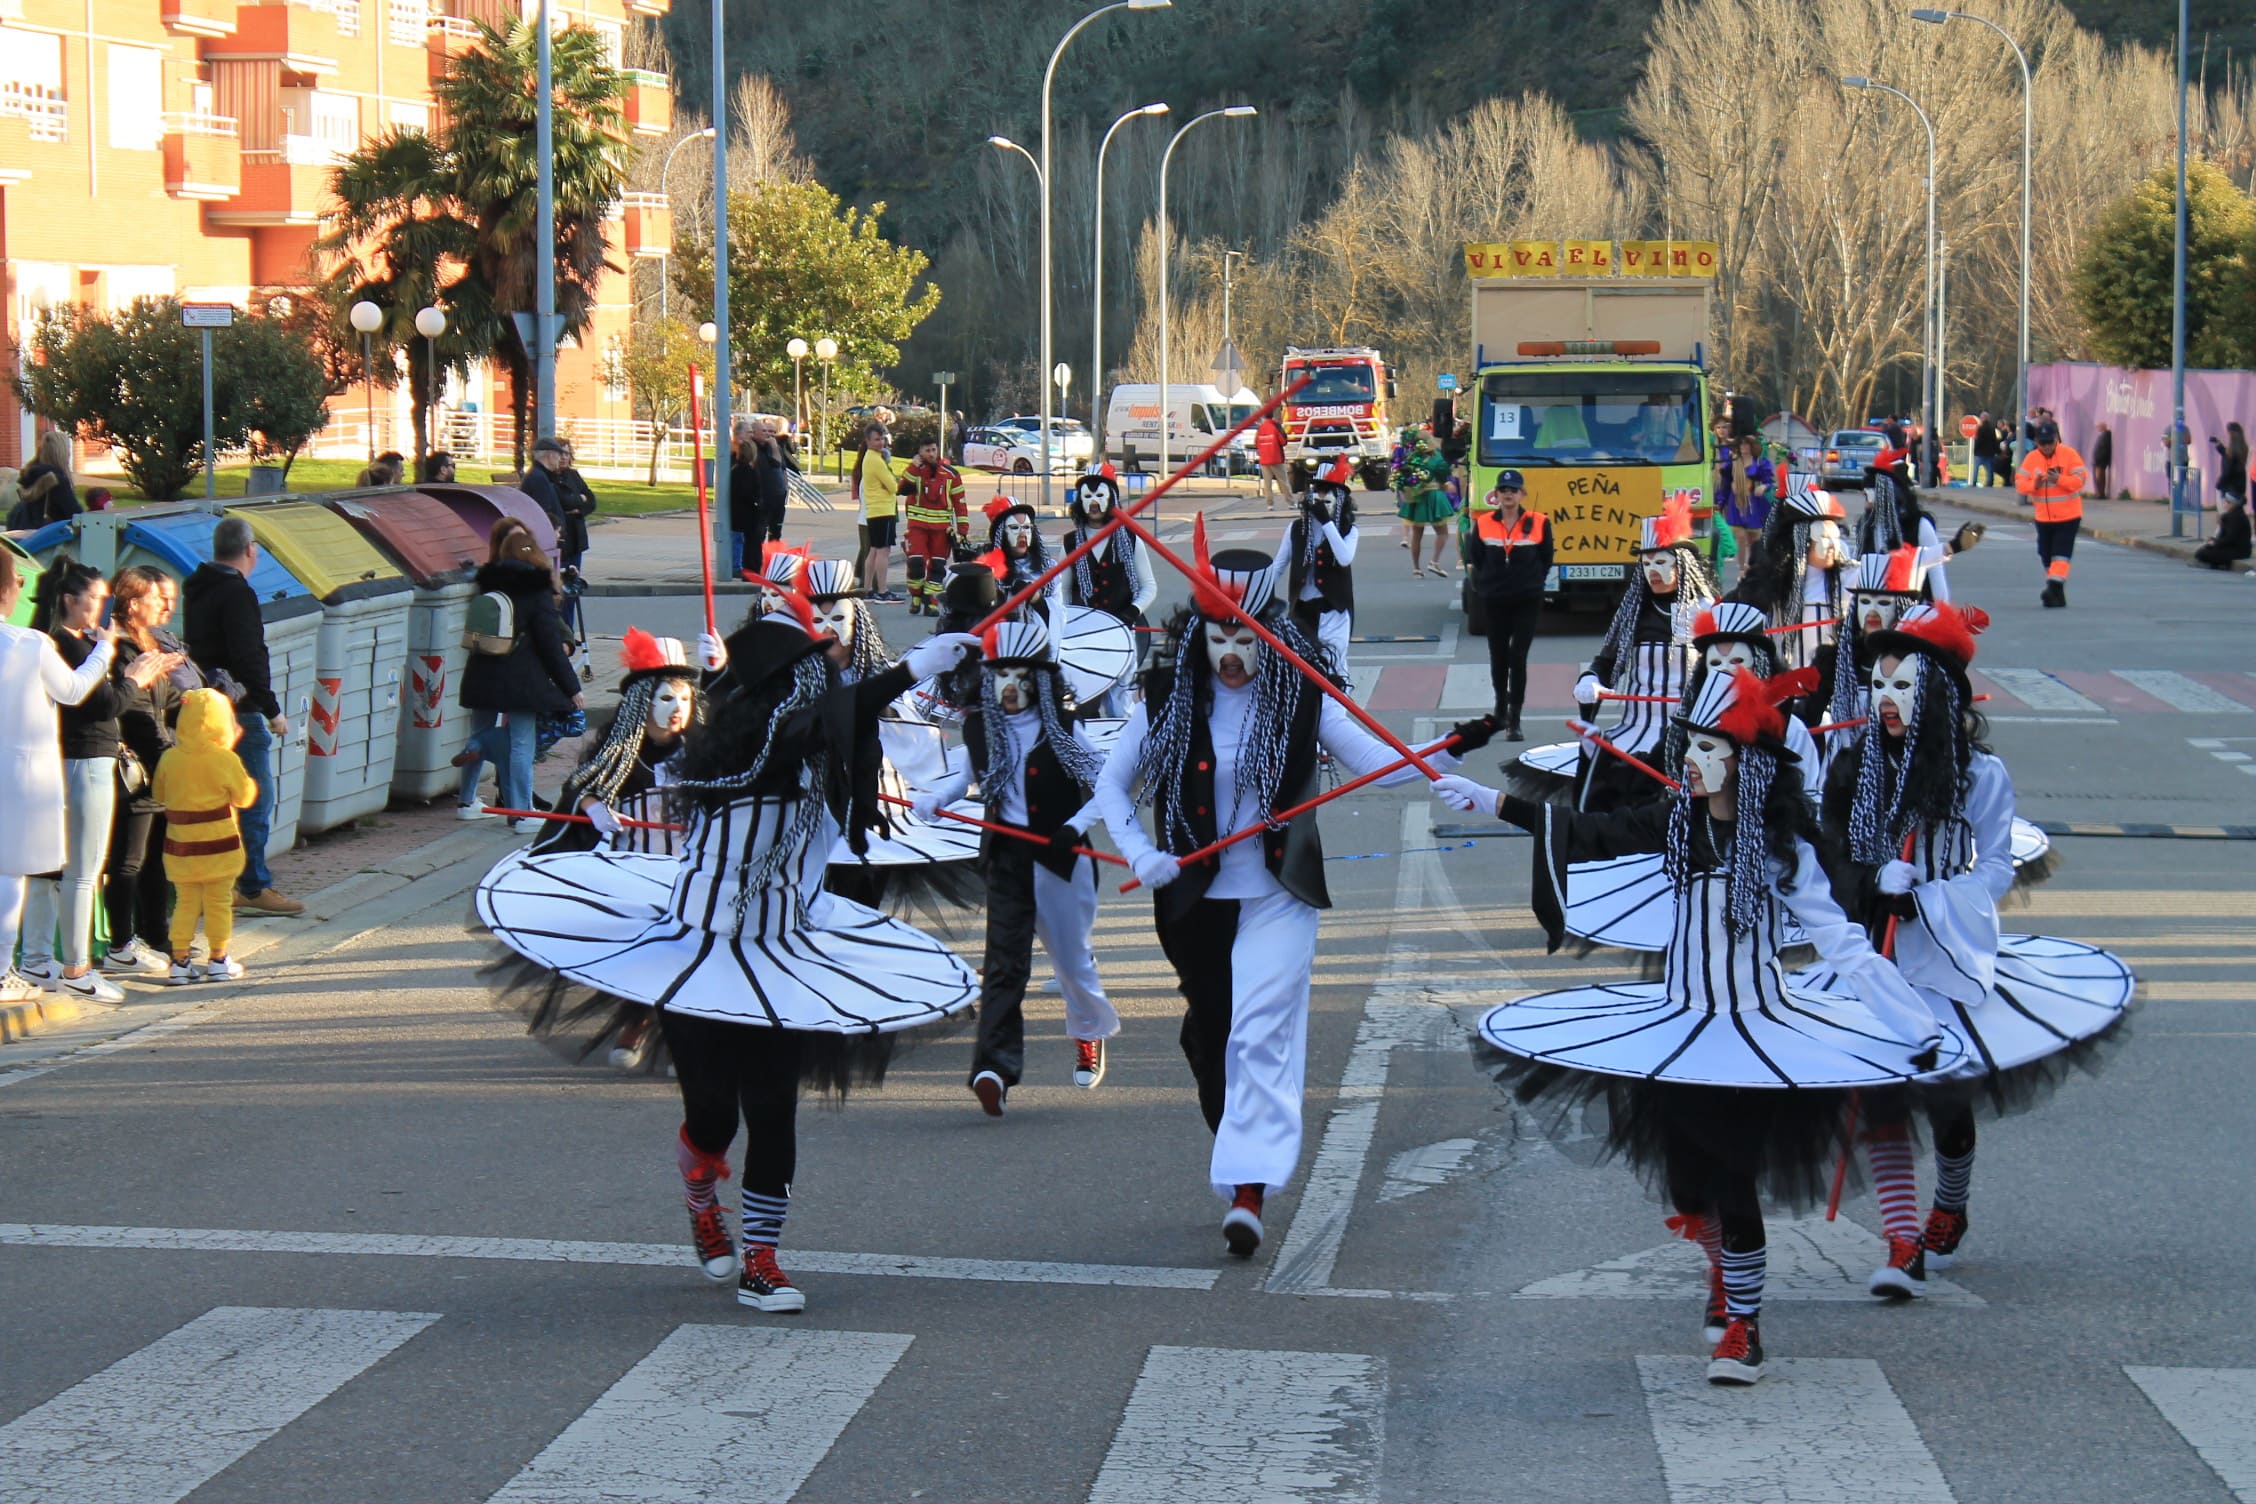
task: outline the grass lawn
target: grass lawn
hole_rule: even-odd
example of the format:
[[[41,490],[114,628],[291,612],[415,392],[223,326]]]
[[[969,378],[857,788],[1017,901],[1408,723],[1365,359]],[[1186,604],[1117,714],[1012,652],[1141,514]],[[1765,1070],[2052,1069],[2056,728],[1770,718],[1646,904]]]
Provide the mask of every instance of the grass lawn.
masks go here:
[[[589,482],[598,499],[600,511],[618,515],[634,515],[690,509],[695,505],[695,488],[685,480],[648,486],[639,479],[592,478]],[[287,493],[295,495],[350,489],[363,466],[361,461],[301,459],[290,468]],[[249,471],[248,464],[220,466],[216,478],[216,491],[220,498],[241,497]],[[146,499],[121,481],[112,482],[96,477],[82,477],[78,483],[82,495],[87,486],[109,484],[119,506],[142,504]],[[487,484],[493,475],[506,472],[504,465],[475,463],[458,467],[458,477],[465,483]],[[180,499],[193,502],[203,498],[201,477]]]

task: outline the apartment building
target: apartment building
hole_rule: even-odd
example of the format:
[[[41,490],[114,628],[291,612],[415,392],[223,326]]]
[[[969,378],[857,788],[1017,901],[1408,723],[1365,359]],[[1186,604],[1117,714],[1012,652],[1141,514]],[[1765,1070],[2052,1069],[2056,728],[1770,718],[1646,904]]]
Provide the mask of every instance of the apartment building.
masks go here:
[[[314,0],[238,4],[231,0],[0,0],[0,350],[13,348],[41,307],[68,301],[120,309],[141,295],[170,295],[249,306],[309,282],[309,249],[322,230],[332,165],[366,138],[395,127],[427,128],[432,116],[430,81],[475,40],[478,20],[497,26],[538,11],[534,0]],[[575,416],[623,412],[612,358],[630,323],[627,277],[607,275],[594,328],[559,355],[558,413]],[[614,262],[669,254],[672,226],[662,198],[633,194],[618,207],[612,238]],[[670,0],[557,0],[551,24],[587,26],[605,37],[618,61],[633,17],[663,15]],[[671,96],[663,74],[633,73],[626,108],[629,128],[662,136],[671,126]],[[506,413],[512,406],[505,376],[497,367],[450,391],[451,405],[464,412]],[[35,421],[0,389],[0,464],[20,464],[35,438]],[[403,393],[377,393],[378,436],[405,450],[410,435]],[[332,407],[337,420],[361,421],[364,394],[353,392]]]

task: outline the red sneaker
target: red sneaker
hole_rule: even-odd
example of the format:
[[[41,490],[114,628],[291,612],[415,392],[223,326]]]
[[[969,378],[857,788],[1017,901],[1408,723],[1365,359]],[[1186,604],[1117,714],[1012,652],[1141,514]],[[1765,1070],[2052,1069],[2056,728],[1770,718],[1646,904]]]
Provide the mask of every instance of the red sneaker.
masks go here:
[[[1888,1262],[1873,1273],[1868,1282],[1868,1290],[1872,1295],[1901,1299],[1924,1297],[1925,1291],[1925,1249],[1921,1239],[1890,1237]]]
[[[1101,1039],[1078,1040],[1074,1041],[1076,1052],[1076,1064],[1073,1076],[1074,1084],[1079,1088],[1092,1089],[1101,1083],[1106,1073],[1107,1063],[1105,1041]]]
[[[1264,1199],[1264,1187],[1257,1184],[1242,1184],[1237,1186],[1235,1196],[1223,1222],[1223,1231],[1229,1252],[1241,1258],[1249,1258],[1259,1247],[1263,1237],[1261,1215]]]
[[[1734,1316],[1729,1318],[1723,1336],[1714,1349],[1706,1375],[1710,1384],[1743,1386],[1755,1383],[1764,1375],[1765,1365],[1756,1318]]]
[[[706,1276],[716,1282],[725,1281],[737,1272],[737,1263],[725,1215],[718,1205],[691,1211],[693,1248]]]
[[[797,1313],[805,1310],[805,1297],[778,1264],[775,1248],[762,1244],[747,1249],[737,1295],[739,1303],[767,1313]]]
[[[1969,1218],[1963,1209],[1953,1211],[1937,1207],[1932,1209],[1925,1225],[1922,1241],[1927,1259],[1937,1271],[1950,1268],[1962,1240],[1968,1231]]]

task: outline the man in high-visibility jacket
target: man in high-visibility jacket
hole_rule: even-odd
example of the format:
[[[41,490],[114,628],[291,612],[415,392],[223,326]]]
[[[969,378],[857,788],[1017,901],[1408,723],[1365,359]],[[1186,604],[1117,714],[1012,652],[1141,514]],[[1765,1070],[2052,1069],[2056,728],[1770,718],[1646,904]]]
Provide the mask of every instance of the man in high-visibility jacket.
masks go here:
[[[905,557],[911,615],[928,611],[938,616],[940,593],[956,543],[969,539],[968,509],[959,472],[944,460],[937,440],[927,440],[919,445],[915,461],[904,470],[901,486],[906,528]]]
[[[2034,448],[2022,458],[2016,477],[2016,489],[2033,502],[2037,548],[2048,578],[2041,599],[2046,608],[2066,607],[2065,584],[2071,571],[2073,549],[2082,519],[2082,498],[2089,476],[2081,455],[2060,441],[2057,424],[2048,420],[2034,426]]]

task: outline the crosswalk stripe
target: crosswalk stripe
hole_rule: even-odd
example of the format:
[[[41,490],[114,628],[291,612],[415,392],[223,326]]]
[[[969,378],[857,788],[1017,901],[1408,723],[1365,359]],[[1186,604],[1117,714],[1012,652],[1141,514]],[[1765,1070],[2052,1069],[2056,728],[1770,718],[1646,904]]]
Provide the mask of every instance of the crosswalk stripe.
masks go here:
[[[388,1311],[218,1307],[113,1364],[0,1428],[0,1504],[69,1500],[78,1504],[163,1504],[185,1497],[439,1318],[435,1315]]]
[[[1319,1499],[1344,1504],[1377,1500],[1383,1447],[1385,1360],[1360,1354],[1156,1346],[1150,1350],[1090,1495],[1088,1504],[1237,1504],[1248,1499],[1277,1504]]]
[[[2124,1372],[2138,1385],[2173,1428],[2187,1440],[2233,1494],[2245,1504],[2256,1504],[2256,1369],[2126,1366]]]
[[[1437,708],[1453,711],[1487,711],[1494,707],[1496,697],[1493,681],[1487,663],[1450,665],[1442,685]]]
[[[2024,668],[1989,667],[1983,670],[1985,675],[2031,709],[2039,711],[2065,711],[2098,714],[2103,712],[2101,706],[2043,670]]]
[[[2142,715],[2172,712],[2176,707],[2146,692],[2129,673],[2061,669],[2053,672],[2054,678],[2099,705],[2104,712]]]
[[[912,1344],[910,1335],[687,1324],[678,1327],[584,1411],[491,1500],[489,1504],[685,1504],[722,1497],[750,1504],[786,1504]]]
[[[2166,670],[2118,670],[2115,675],[2178,711],[2207,714],[2252,714],[2251,708],[2183,674]]]
[[[1749,1500],[1857,1499],[1862,1504],[1950,1504],[1954,1495],[1877,1362],[1863,1359],[1770,1359],[1768,1377],[1752,1388],[1711,1386],[1705,1379],[1705,1359],[1639,1356],[1638,1369],[1672,1504],[1743,1504]]]

